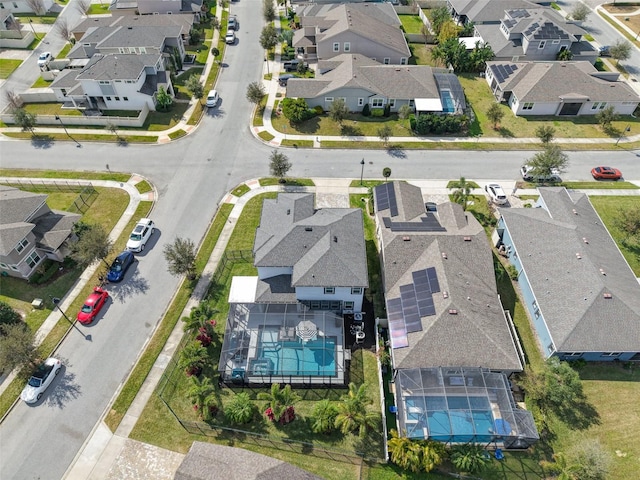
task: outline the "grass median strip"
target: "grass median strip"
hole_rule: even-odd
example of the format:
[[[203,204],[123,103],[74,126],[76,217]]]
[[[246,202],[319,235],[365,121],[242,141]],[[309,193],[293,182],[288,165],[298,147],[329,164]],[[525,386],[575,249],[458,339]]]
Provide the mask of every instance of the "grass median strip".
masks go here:
[[[0,176],[9,177],[49,178],[57,178],[75,180],[110,180],[118,182],[127,182],[132,175],[128,173],[106,172],[84,172],[57,170],[13,169],[0,169]]]

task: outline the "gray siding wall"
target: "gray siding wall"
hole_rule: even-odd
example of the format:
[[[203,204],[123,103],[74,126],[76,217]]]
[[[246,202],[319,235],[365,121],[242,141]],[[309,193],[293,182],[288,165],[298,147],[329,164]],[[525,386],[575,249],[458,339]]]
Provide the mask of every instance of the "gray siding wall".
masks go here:
[[[344,32],[340,34],[321,40],[317,46],[318,58],[326,60],[338,55],[345,53],[358,53],[370,58],[374,58],[382,64],[385,58],[390,58],[390,64],[401,64],[401,58],[408,58],[411,54],[406,46],[406,53],[400,53],[391,49],[383,44],[359,36],[351,32]],[[350,43],[350,50],[345,52],[344,47],[345,42]],[[333,50],[334,43],[339,43],[339,51],[335,52]]]
[[[328,94],[318,97],[305,99],[311,108],[317,106],[321,106],[325,111],[328,110],[331,102],[327,102],[325,98],[329,97],[335,99],[340,98],[344,98],[350,112],[361,112],[365,104],[369,103],[370,107],[373,108],[371,104],[371,99],[376,98],[383,98],[385,106],[390,99],[371,94],[368,90],[348,88],[336,90]],[[409,99],[395,99],[395,105],[390,110],[396,112],[402,104],[409,104]],[[359,102],[361,98],[362,103]]]

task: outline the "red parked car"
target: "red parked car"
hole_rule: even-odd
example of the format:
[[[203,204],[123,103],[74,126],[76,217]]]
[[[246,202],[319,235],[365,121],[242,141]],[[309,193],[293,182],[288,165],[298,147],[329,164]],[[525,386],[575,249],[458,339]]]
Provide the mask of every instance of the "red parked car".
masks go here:
[[[77,320],[83,324],[90,324],[95,318],[106,302],[109,296],[108,292],[100,287],[94,287],[93,292],[89,295],[80,311],[77,315]]]
[[[591,173],[594,179],[598,180],[602,179],[613,180],[618,180],[622,178],[622,174],[620,170],[611,167],[603,166],[599,166],[592,169]]]

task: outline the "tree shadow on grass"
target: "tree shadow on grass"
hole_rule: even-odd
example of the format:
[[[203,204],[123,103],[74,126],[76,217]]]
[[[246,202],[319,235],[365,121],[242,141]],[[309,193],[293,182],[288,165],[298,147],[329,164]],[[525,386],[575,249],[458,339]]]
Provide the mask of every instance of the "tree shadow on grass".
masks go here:
[[[503,126],[500,126],[497,130],[500,135],[501,136],[507,138],[514,138],[515,136],[513,132],[509,129]]]
[[[342,136],[359,136],[363,135],[362,131],[357,127],[353,125],[350,125],[345,124],[341,125],[340,130]]]
[[[314,117],[303,122],[298,123],[294,125],[292,125],[292,129],[296,131],[291,133],[310,134],[314,134],[319,131],[320,125],[320,121],[319,117]]]

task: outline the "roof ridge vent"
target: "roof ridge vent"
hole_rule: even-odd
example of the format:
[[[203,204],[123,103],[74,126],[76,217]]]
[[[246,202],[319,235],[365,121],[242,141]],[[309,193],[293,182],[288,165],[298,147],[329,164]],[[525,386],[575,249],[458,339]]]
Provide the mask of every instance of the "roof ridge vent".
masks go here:
[[[411,237],[409,236],[403,236],[403,241],[407,242],[411,240]]]
[[[579,260],[583,258],[582,257],[580,253],[581,252],[577,252],[576,254],[576,258]]]
[[[604,269],[602,268],[599,269],[600,274],[603,274],[601,275],[606,276],[606,273]]]
[[[463,239],[465,242],[470,242],[472,239],[472,237],[470,236],[464,236]]]
[[[449,297],[449,295],[447,291],[443,291],[442,294],[445,299]]]
[[[606,299],[612,299],[612,294],[610,293],[604,293],[603,296]]]
[[[451,315],[456,315],[458,314],[458,310],[456,309],[449,309],[448,313]]]
[[[309,232],[313,231],[313,228],[310,226],[306,226],[305,229],[305,231]]]
[[[585,244],[589,244],[589,242],[587,238],[585,237],[582,238],[582,239]]]
[[[441,254],[443,259],[447,259],[448,257],[446,252],[442,252]]]
[[[289,215],[290,215],[291,211],[292,210],[288,209],[287,210],[286,214]]]
[[[572,212],[574,215],[578,215],[578,213],[576,209],[574,208],[573,210],[572,208]]]

